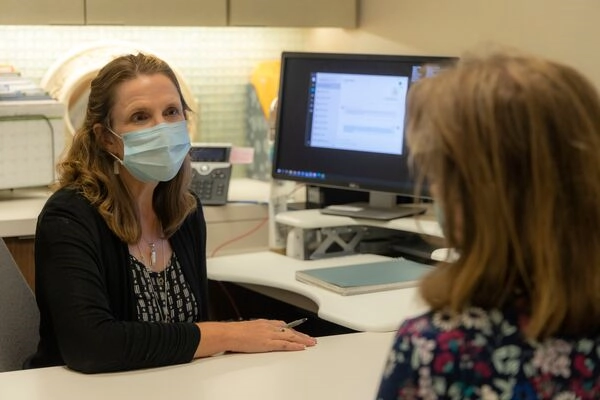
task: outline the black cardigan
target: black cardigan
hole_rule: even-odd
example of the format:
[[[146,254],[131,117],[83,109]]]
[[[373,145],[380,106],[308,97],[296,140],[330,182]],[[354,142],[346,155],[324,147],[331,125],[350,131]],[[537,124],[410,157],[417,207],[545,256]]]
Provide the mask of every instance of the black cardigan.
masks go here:
[[[87,373],[135,369],[190,362],[200,340],[200,331],[194,323],[162,323],[137,321],[127,245],[114,235],[96,209],[82,196],[73,190],[63,189],[53,194],[47,202],[38,219],[35,241],[36,297],[40,311],[40,341],[37,352],[26,365],[31,368],[65,364],[73,369]],[[207,319],[206,225],[199,201],[197,210],[189,216],[169,241],[180,262],[184,274],[197,300],[202,320]]]

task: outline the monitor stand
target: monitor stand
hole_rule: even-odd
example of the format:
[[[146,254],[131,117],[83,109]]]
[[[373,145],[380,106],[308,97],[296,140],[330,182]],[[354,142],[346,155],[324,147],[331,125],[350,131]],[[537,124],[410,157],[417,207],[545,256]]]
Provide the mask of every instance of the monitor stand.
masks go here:
[[[428,207],[412,204],[397,204],[397,195],[388,193],[376,192],[370,192],[369,199],[369,203],[362,202],[354,203],[330,205],[320,210],[321,214],[344,216],[356,218],[384,220],[389,220],[412,216],[424,213]]]

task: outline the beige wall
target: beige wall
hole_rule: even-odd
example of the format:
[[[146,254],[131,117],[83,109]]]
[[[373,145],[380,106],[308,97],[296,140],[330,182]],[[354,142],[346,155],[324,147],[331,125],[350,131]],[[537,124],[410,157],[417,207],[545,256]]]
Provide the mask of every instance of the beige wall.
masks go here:
[[[458,55],[465,50],[490,43],[513,46],[570,64],[581,70],[600,88],[600,0],[360,0],[360,28],[356,30],[316,29],[311,31],[306,47],[312,51],[324,51]]]

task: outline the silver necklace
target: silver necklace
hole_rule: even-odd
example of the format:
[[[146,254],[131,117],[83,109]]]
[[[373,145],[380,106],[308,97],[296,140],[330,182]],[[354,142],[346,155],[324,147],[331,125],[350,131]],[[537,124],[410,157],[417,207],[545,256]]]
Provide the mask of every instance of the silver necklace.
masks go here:
[[[170,322],[169,303],[167,287],[167,267],[165,260],[165,256],[164,239],[160,238],[160,244],[161,242],[162,259],[164,268],[162,272],[162,278],[159,274],[158,281],[160,286],[162,280],[164,300],[162,303],[159,294],[157,300],[159,307],[161,320],[165,322]],[[149,272],[155,272],[152,268],[156,263],[157,254],[156,249],[156,243],[150,243],[146,242],[150,247],[150,269],[146,264],[145,258],[143,252],[142,252],[138,242],[137,246],[144,268],[147,273],[147,278],[150,284],[149,286],[154,298],[157,298],[156,294],[160,292],[156,290],[155,291],[154,282]]]
[[[153,268],[156,263],[157,259],[156,244],[155,242],[148,242],[142,238],[142,239],[150,248],[150,267]],[[145,260],[144,255],[140,247],[139,242],[138,242],[137,247],[139,253],[145,265]]]

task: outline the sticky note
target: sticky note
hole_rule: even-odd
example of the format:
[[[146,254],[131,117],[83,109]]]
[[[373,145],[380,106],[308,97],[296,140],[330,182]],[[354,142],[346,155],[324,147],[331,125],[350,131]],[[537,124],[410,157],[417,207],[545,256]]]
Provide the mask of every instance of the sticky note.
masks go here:
[[[230,155],[230,164],[250,164],[253,162],[254,154],[254,148],[250,147],[232,147]]]

